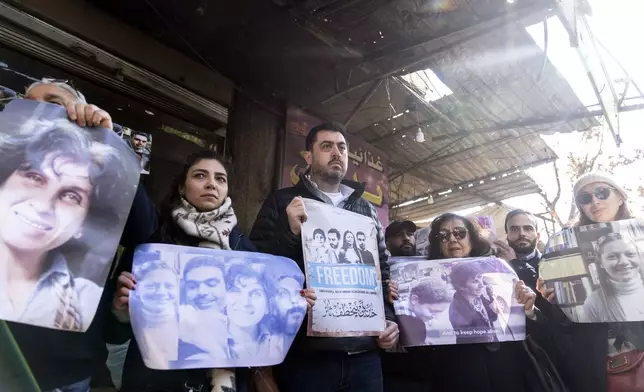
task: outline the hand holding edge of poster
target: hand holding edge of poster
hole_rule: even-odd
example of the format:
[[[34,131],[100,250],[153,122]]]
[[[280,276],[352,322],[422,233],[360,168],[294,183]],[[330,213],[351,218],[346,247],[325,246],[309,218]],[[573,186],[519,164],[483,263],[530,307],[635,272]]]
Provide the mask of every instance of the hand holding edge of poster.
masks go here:
[[[0,237],[5,249],[29,250],[37,266],[36,275],[37,284],[29,291],[10,289],[5,277],[0,276],[6,291],[0,293],[0,318],[8,321],[61,330],[84,332],[92,322],[100,300],[105,282],[134,198],[139,179],[138,165],[131,151],[115,132],[101,128],[83,128],[69,120],[65,109],[57,105],[21,99],[16,99],[6,105],[0,115],[0,166],[4,172],[0,194]],[[27,263],[18,252],[4,255],[5,271],[11,270],[11,263]],[[16,300],[20,298],[32,298],[28,301]]]
[[[612,222],[595,224],[562,230],[549,239],[543,259],[540,264],[540,277],[544,280],[546,289],[554,289],[556,304],[570,320],[577,323],[600,323],[644,321],[644,247],[644,221],[639,218]]]
[[[394,303],[394,309],[398,319],[401,346],[407,347],[433,345],[474,344],[524,340],[526,335],[524,306],[518,304],[513,288],[518,280],[516,273],[504,260],[494,257],[429,260],[422,256],[411,257],[394,257],[389,259],[391,279],[398,284],[399,299]],[[471,304],[475,302],[480,305],[475,309]]]
[[[382,281],[379,259],[376,225],[372,218],[341,209],[315,200],[303,198],[308,218],[303,224],[301,235],[307,287],[315,289],[317,297],[316,304],[309,312],[307,331],[307,336],[324,337],[341,337],[378,336],[385,328],[385,318]]]
[[[304,276],[297,263],[288,258],[260,253],[221,250],[165,244],[143,244],[135,249],[132,271],[136,279],[136,290],[130,291],[129,311],[132,328],[145,365],[153,369],[181,369],[272,366],[283,361],[304,319],[307,305],[300,293],[304,283]]]

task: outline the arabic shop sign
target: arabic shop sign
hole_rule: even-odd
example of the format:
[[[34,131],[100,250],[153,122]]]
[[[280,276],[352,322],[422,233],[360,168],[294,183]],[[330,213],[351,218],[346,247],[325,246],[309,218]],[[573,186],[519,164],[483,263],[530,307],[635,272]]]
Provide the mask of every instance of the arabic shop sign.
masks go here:
[[[347,178],[360,182],[366,183],[366,190],[363,197],[377,207],[379,217],[382,224],[386,227],[388,220],[388,191],[386,159],[381,151],[358,138],[346,134],[349,152],[349,166],[347,172]],[[287,111],[284,161],[281,185],[282,188],[293,186],[299,182],[299,174],[306,170],[306,163],[304,158],[305,136],[312,127],[322,122],[322,121],[302,110],[294,107],[289,107]]]

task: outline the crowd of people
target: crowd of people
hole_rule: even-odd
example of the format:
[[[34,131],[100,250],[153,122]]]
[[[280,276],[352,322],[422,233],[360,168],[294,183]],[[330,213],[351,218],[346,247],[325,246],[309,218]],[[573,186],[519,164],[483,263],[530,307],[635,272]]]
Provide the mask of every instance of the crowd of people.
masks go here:
[[[168,197],[157,211],[143,188],[139,186],[120,242],[125,250],[106,285],[95,317],[85,333],[59,331],[9,322],[10,328],[42,391],[88,392],[92,373],[100,364],[105,343],[127,350],[126,360],[110,370],[121,371],[120,391],[279,391],[283,392],[482,391],[606,391],[610,382],[610,357],[629,348],[644,348],[643,323],[600,324],[572,324],[556,304],[555,291],[539,278],[539,266],[542,256],[537,247],[539,236],[536,217],[521,209],[508,214],[505,223],[507,241],[488,242],[476,221],[448,212],[433,220],[429,236],[428,259],[455,259],[494,255],[507,261],[519,277],[513,292],[524,311],[529,339],[525,342],[499,342],[495,337],[484,343],[400,348],[397,316],[392,303],[398,298],[398,287],[389,277],[388,257],[415,256],[415,223],[395,220],[384,230],[372,205],[362,197],[365,185],[344,178],[349,164],[343,126],[329,122],[312,128],[306,137],[305,158],[309,168],[296,186],[278,190],[266,198],[248,237],[238,228],[232,201],[228,194],[229,171],[225,160],[208,151],[191,155],[168,190]],[[306,326],[288,325],[288,334],[297,335],[283,363],[272,368],[154,370],[145,366],[139,346],[147,344],[133,338],[128,309],[130,300],[146,302],[149,287],[138,285],[132,270],[133,250],[140,244],[157,243],[271,254],[293,259],[304,272],[302,225],[308,217],[302,198],[309,198],[372,218],[376,224],[378,255],[365,255],[360,243],[365,241],[363,232],[317,231],[306,248],[322,262],[379,263],[385,288],[385,330],[377,337],[307,337]],[[593,173],[581,177],[574,186],[574,196],[580,215],[577,226],[632,218],[624,190],[609,176]],[[85,97],[65,82],[44,80],[29,87],[24,98],[64,106],[71,121],[81,126],[99,126],[112,129],[110,114],[86,102]],[[479,272],[463,268],[452,271],[451,282],[458,287],[459,305],[490,326],[499,310],[485,298]],[[300,288],[303,282],[283,276],[284,287],[272,295],[280,317],[289,319],[290,303],[303,296],[310,306],[315,306],[316,292]],[[231,356],[258,355],[244,346],[244,334],[266,332],[259,322],[247,329],[248,325],[228,326],[228,332],[237,337],[225,347],[216,343],[225,331],[211,331],[213,350],[219,348]],[[261,277],[240,270],[238,277],[226,280],[225,292],[239,292],[260,284]],[[176,275],[164,274],[161,260],[151,260],[149,273],[156,273],[167,282],[163,301],[176,301]],[[213,299],[192,297],[190,311],[214,311],[234,303],[215,301],[217,286],[211,284]],[[431,306],[438,295],[415,289],[415,312],[431,314],[440,310]],[[199,287],[203,275],[192,273],[204,268],[219,268],[209,262],[196,260],[195,265],[184,270],[186,280]],[[160,297],[154,292],[155,301],[147,301],[146,311],[159,313],[159,319],[177,317],[164,306],[155,307]],[[186,358],[196,355],[194,342],[181,342],[178,348]],[[606,238],[601,245],[603,253],[620,238]],[[257,308],[267,307],[268,294],[257,296]],[[280,342],[269,340],[268,349]],[[242,325],[249,317],[239,316]]]

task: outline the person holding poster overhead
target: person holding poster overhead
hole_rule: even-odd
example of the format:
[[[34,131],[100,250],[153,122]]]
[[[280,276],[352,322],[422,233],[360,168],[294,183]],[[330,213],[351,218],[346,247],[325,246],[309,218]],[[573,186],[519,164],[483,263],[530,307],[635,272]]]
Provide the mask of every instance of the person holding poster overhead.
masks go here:
[[[92,375],[105,359],[104,327],[106,316],[109,312],[109,306],[105,306],[113,292],[108,282],[102,293],[95,315],[88,329],[83,333],[58,330],[11,322],[7,322],[12,334],[42,391],[62,390],[72,392],[83,392],[88,391]],[[24,98],[28,101],[52,104],[63,107],[65,115],[72,123],[91,132],[101,130],[88,130],[89,126],[112,129],[112,121],[110,115],[102,109],[88,103],[83,95],[65,80],[43,79],[30,85],[26,91]],[[143,187],[131,188],[136,191],[129,217],[124,210],[127,222],[120,238],[120,245],[127,247],[135,246],[149,236],[156,225],[154,208]],[[93,253],[87,260],[97,263],[97,256]],[[5,111],[11,110],[12,103],[6,105]],[[109,265],[105,263],[104,268],[109,270]],[[75,199],[66,197],[65,201]]]
[[[561,371],[563,377],[572,392],[580,391],[601,392],[623,391],[634,392],[639,391],[643,382],[639,365],[634,366],[633,359],[644,351],[644,322],[614,323],[571,323],[563,312],[559,310],[559,317],[552,322],[556,332],[555,336],[562,364]],[[621,221],[633,218],[627,204],[628,200],[625,190],[607,173],[591,172],[580,177],[573,186],[574,199],[580,215],[574,226],[576,227]],[[615,255],[605,254],[610,244],[623,243],[619,250],[628,258],[635,259],[634,255],[627,255],[631,245],[612,234],[610,238],[605,238],[602,242],[604,246],[599,245],[599,256],[602,263]],[[538,287],[543,297],[556,304],[555,288],[547,287],[540,278]],[[601,294],[589,295],[589,305],[584,304],[584,311],[590,314],[597,308],[594,298]],[[609,267],[602,279],[610,279],[610,266],[606,263],[603,268]],[[629,286],[629,282],[615,282],[623,289]],[[630,272],[623,275],[630,276]]]
[[[387,255],[382,227],[374,207],[363,198],[364,185],[345,179],[348,163],[348,153],[344,126],[336,123],[327,123],[315,126],[309,131],[305,142],[307,171],[299,177],[299,182],[296,186],[279,190],[268,196],[259,212],[250,236],[253,242],[261,252],[287,257],[295,260],[304,272],[303,248],[301,236],[303,222],[308,219],[302,198],[312,199],[369,217],[374,220],[377,232],[380,268],[384,279],[388,279]],[[398,330],[392,305],[386,304],[386,330],[378,337],[349,337],[351,338],[306,337],[306,323],[299,331],[295,341],[284,363],[275,369],[276,378],[281,392],[321,391],[378,392],[382,391],[382,381],[380,361],[377,348],[392,348],[398,340]],[[360,253],[353,233],[340,230],[343,234],[339,255],[340,262],[360,262]]]
[[[484,344],[470,344],[466,341],[459,344],[428,347],[406,347],[409,357],[404,363],[415,364],[406,378],[395,377],[389,380],[388,391],[422,391],[426,390],[447,391],[471,391],[492,392],[501,391],[534,392],[546,390],[539,381],[538,370],[533,365],[530,355],[521,341],[499,343],[494,335]],[[480,226],[467,218],[451,213],[444,213],[432,222],[429,237],[429,260],[448,259],[457,259],[492,255],[491,245],[483,236]],[[488,301],[482,301],[482,296],[488,297],[485,286],[480,279],[480,271],[469,263],[465,262],[454,267],[450,277],[457,290],[450,308],[450,321],[454,324],[454,329],[470,327],[470,322],[463,321],[466,315],[479,326],[490,325],[491,321],[497,317],[498,309]],[[515,283],[514,292],[519,304],[523,305],[527,316],[534,320],[538,317],[534,307],[536,294],[521,281]],[[397,285],[392,283],[389,290],[391,299],[398,299]],[[457,310],[454,306],[466,309],[457,317],[453,317]]]

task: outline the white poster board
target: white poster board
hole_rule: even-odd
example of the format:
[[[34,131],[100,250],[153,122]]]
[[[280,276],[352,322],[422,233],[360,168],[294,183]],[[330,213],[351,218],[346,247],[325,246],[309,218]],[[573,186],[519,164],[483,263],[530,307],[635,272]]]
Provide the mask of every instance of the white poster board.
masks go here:
[[[308,218],[302,228],[302,239],[307,287],[316,289],[317,301],[309,316],[307,332],[309,336],[346,337],[351,336],[377,336],[385,328],[385,319],[376,225],[373,219],[320,202],[304,198],[305,207]]]

